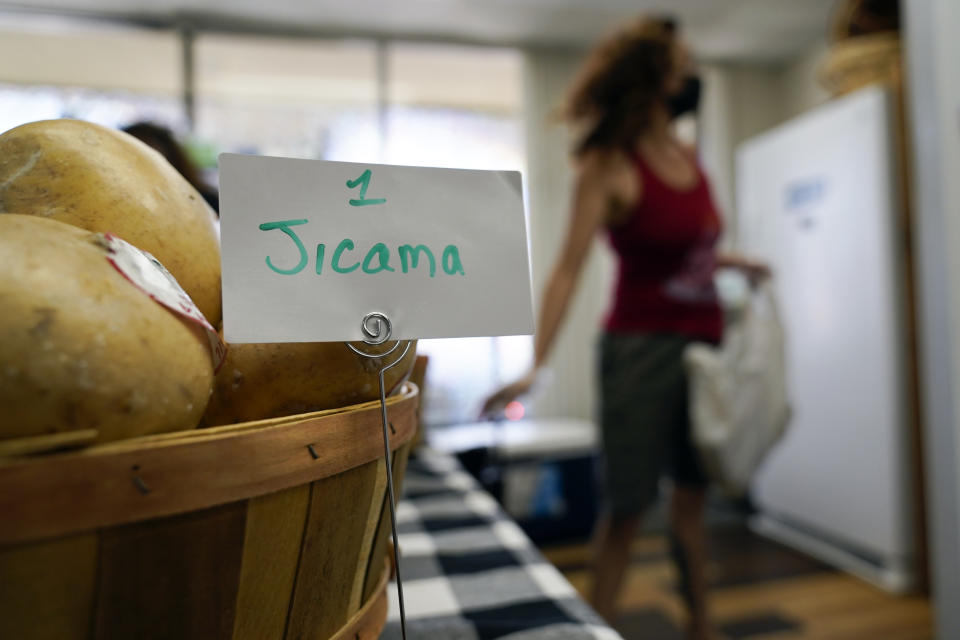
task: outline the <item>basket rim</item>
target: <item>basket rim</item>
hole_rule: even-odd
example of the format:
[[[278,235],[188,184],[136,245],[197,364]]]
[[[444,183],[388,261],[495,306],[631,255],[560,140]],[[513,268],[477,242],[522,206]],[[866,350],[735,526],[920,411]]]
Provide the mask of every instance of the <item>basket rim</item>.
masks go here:
[[[383,456],[379,400],[320,412],[239,424],[147,436],[93,446],[83,450],[2,461],[0,471],[0,544],[25,542],[190,512],[234,502],[309,483],[368,463]],[[411,441],[417,426],[416,411],[420,390],[408,381],[399,394],[387,399],[388,416],[392,429],[390,444],[394,451]]]

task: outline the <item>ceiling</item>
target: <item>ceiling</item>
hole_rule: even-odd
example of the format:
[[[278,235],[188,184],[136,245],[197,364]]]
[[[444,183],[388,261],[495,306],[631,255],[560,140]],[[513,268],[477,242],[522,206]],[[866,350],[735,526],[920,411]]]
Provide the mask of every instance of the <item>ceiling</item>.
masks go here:
[[[824,37],[834,0],[271,0],[33,0],[21,3],[0,1],[0,9],[104,16],[160,24],[187,20],[204,27],[295,33],[346,34],[536,46],[585,47],[617,24],[641,12],[668,13],[680,19],[687,37],[702,59],[776,63],[788,59]]]

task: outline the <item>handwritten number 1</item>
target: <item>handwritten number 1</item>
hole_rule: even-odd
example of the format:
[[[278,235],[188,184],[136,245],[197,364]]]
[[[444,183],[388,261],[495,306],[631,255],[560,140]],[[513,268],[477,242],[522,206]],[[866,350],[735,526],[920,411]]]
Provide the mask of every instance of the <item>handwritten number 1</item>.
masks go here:
[[[350,206],[360,206],[384,204],[387,198],[367,198],[366,194],[371,177],[371,170],[367,168],[357,179],[346,181],[346,186],[351,189],[360,186],[359,199],[349,199]]]

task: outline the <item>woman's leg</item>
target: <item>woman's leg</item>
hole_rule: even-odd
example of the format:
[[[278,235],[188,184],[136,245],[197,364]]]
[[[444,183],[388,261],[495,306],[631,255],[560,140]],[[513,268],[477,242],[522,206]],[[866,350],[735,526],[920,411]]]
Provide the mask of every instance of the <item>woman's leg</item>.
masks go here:
[[[629,566],[631,544],[641,522],[641,515],[613,516],[608,514],[601,517],[594,535],[593,546],[593,581],[591,597],[591,603],[595,610],[608,622],[612,622],[616,612],[617,597],[620,592],[626,570]]]
[[[603,445],[605,506],[609,514],[602,517],[594,533],[593,583],[590,601],[596,611],[609,622],[615,616],[617,599],[629,564],[630,548],[642,519],[642,514],[658,497],[659,479],[665,462],[670,456],[670,440],[679,416],[683,416],[683,387],[682,350],[685,340],[659,335],[608,334],[601,341],[601,377],[600,411]]]
[[[701,487],[687,487],[679,486],[674,488],[671,498],[670,511],[671,526],[677,543],[677,562],[690,614],[689,634],[692,640],[706,640],[713,637],[708,607],[706,572],[707,561],[704,524],[704,514],[706,490]]]

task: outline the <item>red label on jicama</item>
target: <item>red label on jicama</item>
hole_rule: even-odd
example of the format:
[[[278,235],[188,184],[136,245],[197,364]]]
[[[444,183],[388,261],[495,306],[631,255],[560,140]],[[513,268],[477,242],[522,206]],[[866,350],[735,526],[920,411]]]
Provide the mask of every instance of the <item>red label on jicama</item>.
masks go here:
[[[152,255],[111,234],[98,234],[98,242],[107,252],[107,259],[124,277],[150,297],[175,313],[203,327],[208,338],[215,371],[219,370],[226,356],[227,347],[215,329],[208,321],[189,296],[164,266]]]

